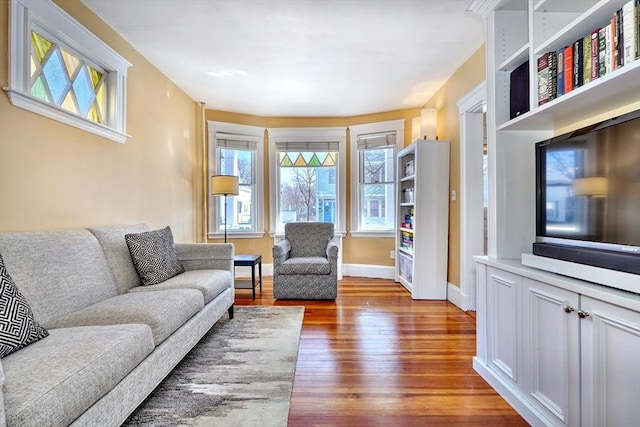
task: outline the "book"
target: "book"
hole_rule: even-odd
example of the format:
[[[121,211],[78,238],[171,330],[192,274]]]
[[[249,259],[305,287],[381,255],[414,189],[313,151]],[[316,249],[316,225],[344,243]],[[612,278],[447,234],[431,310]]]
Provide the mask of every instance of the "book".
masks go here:
[[[607,62],[606,64],[607,53],[606,42],[607,44],[606,37],[607,27],[599,29],[598,42],[598,57],[599,55],[598,63],[599,67],[598,68],[598,76],[601,77],[607,74]]]
[[[618,45],[617,26],[617,22],[615,12],[610,22],[611,32],[611,71],[617,70]]]
[[[636,48],[636,59],[640,59],[640,0],[635,0],[635,26],[636,24],[635,32],[636,40],[635,38]]]
[[[565,87],[564,76],[565,75],[564,70],[564,48],[561,48],[556,51],[556,64],[557,62],[556,71],[556,93],[558,97],[563,95]]]
[[[621,36],[623,40],[622,44],[623,46],[623,55],[622,64],[627,65],[636,60],[636,51],[635,53],[636,42],[635,1],[631,0],[623,5],[622,10],[622,26],[623,28]]]
[[[530,97],[530,78],[529,61],[527,60],[512,71],[510,75],[510,120],[529,111]]]
[[[583,85],[583,40],[584,39],[580,38],[573,43],[573,88],[575,89]]]
[[[591,34],[591,80],[593,81],[599,77],[599,34],[600,28],[596,28]]]
[[[614,14],[615,26],[615,37],[614,41],[615,47],[615,56],[614,54],[615,61],[615,65],[616,69],[622,67],[623,56],[623,52],[622,45],[623,41],[622,34],[622,24],[621,20],[622,16],[622,9],[618,9]]]
[[[565,86],[564,89],[564,94],[568,93],[573,90],[573,46],[568,46],[564,48],[564,74],[565,72],[564,81]]]
[[[550,74],[549,52],[545,53],[537,59],[537,73],[538,95],[538,105],[542,105],[550,100],[551,89],[549,84]]]
[[[588,84],[591,80],[592,73],[591,68],[592,70],[591,51],[591,33],[583,37],[583,59],[582,63],[583,71],[583,77],[582,84]]]

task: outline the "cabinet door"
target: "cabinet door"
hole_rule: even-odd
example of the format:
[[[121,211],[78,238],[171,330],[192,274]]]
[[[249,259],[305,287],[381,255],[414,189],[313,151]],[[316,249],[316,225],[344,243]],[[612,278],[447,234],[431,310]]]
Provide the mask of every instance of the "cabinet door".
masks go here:
[[[520,277],[511,273],[488,267],[487,284],[487,355],[488,363],[492,370],[507,383],[519,389],[520,374],[519,369],[521,365],[519,360],[521,354],[520,349],[519,318],[519,299]]]
[[[580,422],[579,319],[577,313],[579,301],[579,294],[526,278],[523,281],[524,344],[523,342],[525,387],[524,393],[529,402],[548,417],[555,425],[578,426]]]
[[[582,423],[583,427],[598,426],[638,426],[640,418],[640,312],[629,310],[591,298],[581,296],[581,316],[582,386]]]

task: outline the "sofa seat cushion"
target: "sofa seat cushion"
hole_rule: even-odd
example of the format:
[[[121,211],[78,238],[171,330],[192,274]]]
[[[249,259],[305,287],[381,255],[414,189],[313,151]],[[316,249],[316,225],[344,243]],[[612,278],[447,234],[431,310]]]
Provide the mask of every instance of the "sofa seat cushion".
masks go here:
[[[151,329],[145,324],[121,325],[52,329],[47,337],[4,358],[2,364],[5,373],[4,398],[7,425],[62,426],[68,425],[108,392],[153,351],[154,347]]]
[[[295,274],[306,275],[313,274],[318,275],[331,273],[331,268],[327,258],[319,257],[296,257],[294,258],[290,258],[283,262],[280,268],[280,274]]]
[[[165,290],[165,291],[129,293],[116,296],[69,314],[58,319],[48,327],[53,328],[63,328],[68,327],[125,324],[144,324],[150,326],[152,331],[155,346],[162,342],[196,313],[204,306],[203,294],[195,289]]]
[[[200,291],[204,298],[204,303],[206,304],[222,293],[225,289],[229,288],[233,280],[230,271],[222,270],[195,270],[182,273],[156,285],[142,286],[130,289],[129,292],[145,292],[172,289],[194,289]]]

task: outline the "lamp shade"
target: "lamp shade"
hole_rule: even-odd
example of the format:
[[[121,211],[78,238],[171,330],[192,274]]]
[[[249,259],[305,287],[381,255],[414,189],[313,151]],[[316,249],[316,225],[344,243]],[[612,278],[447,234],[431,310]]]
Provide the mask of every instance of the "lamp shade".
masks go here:
[[[437,139],[436,130],[437,132],[437,110],[434,108],[426,108],[421,110],[421,134],[424,139]]]
[[[585,177],[574,179],[572,184],[574,196],[586,196],[603,197],[608,194],[608,181],[606,177]]]
[[[212,195],[216,196],[227,195],[238,195],[239,191],[239,179],[237,176],[229,175],[217,175],[213,176],[212,175],[211,186]]]

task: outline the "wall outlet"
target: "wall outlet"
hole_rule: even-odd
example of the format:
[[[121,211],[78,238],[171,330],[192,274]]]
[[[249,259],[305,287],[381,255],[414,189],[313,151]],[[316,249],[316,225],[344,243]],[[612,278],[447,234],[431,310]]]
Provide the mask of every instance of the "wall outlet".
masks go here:
[[[389,255],[390,259],[395,259],[396,255],[396,253],[393,249],[392,251],[390,251]]]
[[[451,201],[456,201],[457,196],[456,195],[456,190],[451,190]]]

